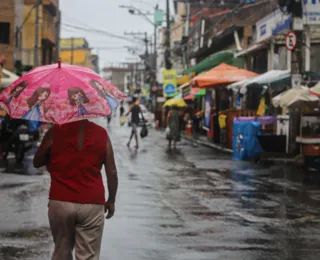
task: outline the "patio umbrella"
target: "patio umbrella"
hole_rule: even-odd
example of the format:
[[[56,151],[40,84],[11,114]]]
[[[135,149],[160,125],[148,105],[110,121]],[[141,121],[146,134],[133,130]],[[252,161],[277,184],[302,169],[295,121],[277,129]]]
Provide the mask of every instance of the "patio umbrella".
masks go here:
[[[192,79],[193,84],[197,87],[202,88],[209,88],[216,85],[227,84],[229,84],[235,82],[240,81],[254,77],[258,75],[256,73],[243,69],[222,63],[218,66],[200,75],[199,75]]]
[[[205,95],[206,91],[205,93],[206,90],[204,89],[196,88],[192,88],[191,91],[191,93],[183,98],[185,100],[192,100],[200,96],[201,96]]]
[[[181,98],[172,98],[168,100],[164,103],[163,107],[169,107],[173,106],[182,107],[186,107],[187,105],[187,103]]]
[[[309,90],[310,94],[315,95],[319,97],[320,97],[320,83],[319,81],[316,85]]]
[[[0,98],[0,104],[8,113],[13,118],[44,122],[58,124],[62,124],[89,118],[105,116],[109,116],[112,112],[126,96],[122,92],[109,82],[103,79],[93,71],[85,67],[62,64],[56,64],[38,67],[21,77],[1,93]]]
[[[280,94],[272,99],[272,102],[275,107],[289,107],[293,108],[312,107],[318,104],[319,98],[309,93],[309,89],[306,87],[302,86],[299,88],[293,88],[286,91]]]
[[[308,90],[308,88],[303,86],[302,86],[298,88],[293,88],[283,92],[278,95],[272,99],[273,106],[276,107],[287,107],[288,103],[290,102],[298,96],[299,96],[304,92]]]

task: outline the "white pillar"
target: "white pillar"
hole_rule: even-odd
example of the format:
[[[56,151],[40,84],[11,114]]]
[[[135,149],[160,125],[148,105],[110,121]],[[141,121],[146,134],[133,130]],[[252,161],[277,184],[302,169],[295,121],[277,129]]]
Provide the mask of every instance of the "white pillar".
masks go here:
[[[288,50],[287,51],[287,70],[291,70],[291,66],[292,52]]]
[[[310,29],[311,28],[307,27],[305,29],[305,71],[310,71],[310,66],[311,50],[311,38]]]
[[[275,50],[274,46],[275,46],[273,41],[271,41],[269,50],[268,51],[268,71],[271,70],[275,69],[274,68],[274,48]]]

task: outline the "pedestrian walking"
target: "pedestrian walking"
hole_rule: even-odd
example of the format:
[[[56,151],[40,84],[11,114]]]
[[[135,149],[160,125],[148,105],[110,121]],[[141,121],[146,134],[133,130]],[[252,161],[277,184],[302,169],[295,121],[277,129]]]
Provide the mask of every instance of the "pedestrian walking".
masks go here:
[[[168,140],[169,142],[168,146],[170,150],[173,141],[173,147],[176,148],[176,144],[179,140],[180,141],[180,117],[179,108],[176,106],[172,106],[171,109],[168,114],[167,119],[167,125],[169,128]]]
[[[75,246],[76,260],[88,259],[93,260],[98,260],[99,256],[104,225],[104,213],[107,213],[106,219],[110,219],[114,215],[115,209],[115,201],[118,182],[117,177],[117,173],[112,146],[108,135],[105,129],[87,120],[83,120],[75,122],[69,123],[60,126],[56,125],[49,129],[44,138],[34,158],[34,167],[38,168],[46,165],[51,177],[51,184],[49,196],[49,209],[48,214],[55,247],[52,260],[72,260],[72,253]],[[105,194],[102,176],[100,172],[103,165],[105,166],[108,184],[109,197],[106,203],[105,199]]]
[[[111,116],[110,114],[107,118],[108,125],[110,125],[112,117]]]
[[[140,120],[139,117],[140,112],[142,116],[142,111],[139,105],[137,104],[136,103],[136,99],[134,96],[132,100],[132,105],[126,115],[127,117],[131,112],[131,125],[132,129],[128,144],[127,145],[129,148],[130,146],[131,141],[134,135],[136,143],[135,149],[139,149],[138,135],[137,130],[139,123]]]
[[[74,248],[76,260],[99,260],[105,213],[107,220],[111,218],[115,211],[115,201],[118,183],[117,172],[111,142],[105,129],[89,121],[88,118],[94,118],[103,116],[108,117],[115,108],[115,100],[118,104],[126,97],[122,92],[109,82],[103,79],[90,69],[78,66],[64,64],[60,63],[36,68],[23,76],[3,91],[0,96],[0,104],[4,108],[11,118],[50,123],[54,124],[46,133],[35,155],[33,162],[35,168],[46,166],[51,176],[48,210],[49,221],[55,245],[52,260],[72,260]],[[14,102],[8,102],[12,91],[22,81],[29,82],[19,95],[15,95]],[[113,93],[113,101],[97,94],[97,90],[89,83],[93,80],[98,83],[104,93]],[[103,164],[105,167],[108,185],[109,197],[105,201],[105,192],[102,176],[100,172]],[[42,77],[45,70],[46,77]],[[19,110],[15,109],[18,105]]]
[[[120,117],[122,117],[123,116],[125,111],[123,105],[123,100],[120,105]]]

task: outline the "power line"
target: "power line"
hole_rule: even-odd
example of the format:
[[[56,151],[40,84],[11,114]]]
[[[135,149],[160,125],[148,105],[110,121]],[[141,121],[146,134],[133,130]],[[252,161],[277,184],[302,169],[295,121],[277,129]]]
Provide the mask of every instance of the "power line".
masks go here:
[[[62,23],[62,25],[67,27],[70,28],[76,29],[78,30],[87,32],[92,33],[98,33],[107,36],[111,38],[115,38],[123,40],[132,42],[133,39],[118,35],[102,30],[94,28],[85,28],[80,26],[68,24],[66,23]]]

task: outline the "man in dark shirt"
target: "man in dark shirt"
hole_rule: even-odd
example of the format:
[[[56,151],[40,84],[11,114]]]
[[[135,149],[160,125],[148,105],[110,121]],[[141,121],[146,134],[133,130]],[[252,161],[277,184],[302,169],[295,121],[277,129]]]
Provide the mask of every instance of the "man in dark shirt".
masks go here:
[[[131,139],[132,141],[133,136],[135,136],[136,144],[135,148],[137,149],[139,148],[138,139],[137,128],[139,124],[139,113],[143,114],[142,113],[140,106],[137,104],[136,103],[136,98],[133,98],[132,102],[133,104],[130,109],[126,115],[127,117],[131,112],[131,123],[132,129],[130,138],[128,143],[127,144],[128,147],[130,147]]]

